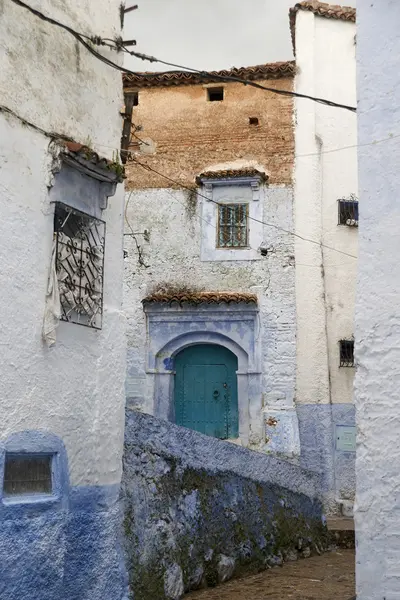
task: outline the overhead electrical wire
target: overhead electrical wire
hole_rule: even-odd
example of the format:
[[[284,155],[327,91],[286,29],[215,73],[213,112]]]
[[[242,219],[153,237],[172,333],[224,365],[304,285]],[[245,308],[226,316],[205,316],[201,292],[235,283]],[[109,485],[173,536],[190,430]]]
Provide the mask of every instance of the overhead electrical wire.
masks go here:
[[[48,132],[42,128],[28,121],[7,107],[3,106],[0,106],[0,112],[4,111],[17,118],[27,126],[31,127],[47,137],[54,140],[61,139],[72,141],[69,137],[54,133]],[[272,227],[299,238],[305,241],[308,241],[317,245],[326,247],[328,249],[348,256],[352,258],[357,258],[356,256],[318,242],[316,240],[312,240],[276,225],[269,223],[250,217],[249,219],[259,222],[267,226]],[[151,167],[142,163],[135,158],[131,158],[133,162],[139,165],[143,168],[153,172],[181,188],[193,192],[193,188],[188,187]],[[363,145],[371,145],[392,139],[396,137],[400,137],[400,135],[396,135],[386,139]],[[209,201],[210,199],[197,191],[197,195],[205,198]],[[113,147],[100,144],[96,144],[99,146],[114,149]],[[218,205],[220,204],[214,200],[210,200]],[[206,220],[200,216],[201,220]]]
[[[218,74],[174,64],[142,53],[128,50],[123,45],[122,39],[117,39],[113,41],[116,50],[123,50],[133,56],[151,62],[155,62],[180,69],[186,71],[196,73],[204,77],[211,77],[221,81],[232,81],[260,89],[283,96],[296,97],[306,99],[332,107],[344,109],[355,113],[357,109],[351,106],[331,101],[326,99],[282,89],[271,88],[255,82],[255,81],[243,79],[239,77]],[[138,76],[139,74],[124,67],[110,60],[94,49],[90,44],[103,45],[108,45],[109,39],[104,39],[99,36],[90,36],[77,32],[72,28],[50,17],[35,9],[21,0],[10,0],[16,4],[28,10],[37,17],[51,24],[59,27],[65,30],[75,37],[90,53],[107,65],[124,73]],[[152,78],[153,74],[146,74],[147,77]],[[159,76],[161,73],[154,73],[154,77]]]
[[[196,73],[204,77],[211,77],[218,80],[228,82],[232,81],[274,93],[280,95],[308,99],[318,103],[337,108],[342,108],[354,112],[358,110],[354,107],[325,99],[287,90],[268,87],[251,80],[244,79],[233,75],[220,75],[215,72],[210,72],[180,65],[172,63],[142,53],[126,50],[129,54],[137,58],[170,66],[177,68],[181,70]],[[146,78],[150,79],[165,74],[173,74],[175,71],[166,71],[164,72],[146,73]]]
[[[288,152],[283,153],[279,152],[271,154],[269,158],[272,159],[279,156],[286,156],[290,158],[297,159],[317,156],[339,152],[340,151],[376,145],[394,140],[399,138],[400,134],[394,134],[384,138],[365,143],[350,145],[318,151],[319,152],[300,154],[295,154]],[[69,136],[54,132],[49,132],[29,121],[8,107],[0,104],[0,113],[4,112],[9,114],[21,121],[25,125],[34,129],[46,136],[55,140],[58,139],[63,139],[67,141],[75,141]],[[100,147],[110,149],[117,152],[120,150],[118,147],[106,145],[94,140],[93,145]],[[132,135],[138,139],[141,144],[148,145],[150,144],[134,133]],[[134,130],[139,132],[139,129]]]
[[[281,95],[308,99],[328,106],[340,108],[355,112],[357,108],[324,99],[290,91],[267,87],[252,81],[233,76],[225,76],[179,65],[137,52],[127,50],[123,45],[122,40],[103,39],[99,36],[89,36],[78,32],[72,28],[44,14],[21,0],[10,0],[17,5],[26,9],[39,18],[68,32],[88,50],[94,56],[109,66],[125,73],[137,76],[138,74],[110,60],[94,49],[90,44],[103,45],[111,47],[108,42],[115,44],[115,49],[124,51],[135,57],[152,62],[156,62],[198,74],[205,77],[212,77],[222,81],[232,81]],[[284,232],[303,240],[356,259],[356,256],[303,236],[274,224],[265,222],[261,220],[249,217],[249,219]],[[147,165],[145,165],[136,159],[132,160],[142,167],[155,173],[184,189],[193,190]],[[38,127],[31,125],[50,137],[56,137],[55,134],[50,134]],[[161,73],[147,74],[148,77],[158,77]],[[199,196],[210,199],[198,192]],[[219,203],[211,199],[213,203],[219,205]]]
[[[248,219],[283,232],[305,241],[319,246],[344,255],[352,258],[357,259],[357,256],[351,254],[328,245],[306,237],[284,228],[278,225],[248,216]],[[181,188],[192,192],[193,189],[149,166],[141,162],[134,158],[130,159],[143,168],[160,176]],[[219,206],[224,206],[224,205],[197,191],[197,195]]]
[[[283,157],[286,156],[290,158],[297,159],[317,156],[334,153],[341,151],[371,146],[394,140],[399,138],[400,134],[393,134],[388,137],[360,144],[349,145],[336,148],[332,148],[311,153],[299,154],[294,154],[290,152],[278,152],[271,154],[269,158],[272,159],[279,156]],[[0,113],[4,112],[9,114],[21,121],[25,125],[34,129],[46,136],[55,140],[58,139],[63,139],[67,141],[75,141],[69,136],[54,132],[49,132],[29,121],[8,107],[0,104]],[[118,147],[106,145],[101,143],[96,140],[92,140],[94,145],[100,147],[110,149],[117,152],[120,150]],[[141,144],[148,145],[150,144],[134,133],[131,134],[139,140]],[[134,132],[139,131],[137,127]]]

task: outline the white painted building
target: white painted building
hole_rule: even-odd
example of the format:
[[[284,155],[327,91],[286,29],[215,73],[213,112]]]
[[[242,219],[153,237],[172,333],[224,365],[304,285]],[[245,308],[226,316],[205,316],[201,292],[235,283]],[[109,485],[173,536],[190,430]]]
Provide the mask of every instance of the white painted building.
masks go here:
[[[360,224],[360,251],[357,286],[356,319],[356,348],[357,370],[355,389],[355,400],[357,412],[357,459],[356,463],[357,485],[355,520],[357,548],[356,566],[357,600],[396,599],[400,597],[399,560],[400,548],[399,519],[399,499],[400,471],[399,467],[400,421],[398,384],[400,377],[400,347],[399,290],[400,270],[398,258],[400,218],[399,201],[400,190],[399,159],[400,155],[399,106],[400,88],[399,64],[400,38],[398,26],[400,19],[400,6],[398,2],[384,0],[378,3],[360,3],[358,14],[357,57],[360,202],[362,206],[362,220]]]
[[[352,395],[354,372],[353,349],[354,341],[354,305],[358,239],[357,127],[356,114],[344,109],[327,106],[304,99],[296,99],[295,224],[296,289],[297,340],[296,404],[300,427],[302,464],[324,473],[324,488],[328,505],[342,504],[345,511],[350,508],[354,498],[355,417]],[[291,27],[297,67],[296,92],[330,100],[352,107],[356,107],[356,43],[355,10],[316,2],[301,2],[291,12]]]
[[[128,406],[246,446],[295,458],[299,456],[299,441],[294,399],[295,373],[295,298],[294,294],[293,239],[287,232],[293,228],[291,171],[293,164],[293,100],[249,88],[237,83],[227,83],[222,92],[217,77],[211,75],[204,78],[175,74],[160,77],[157,81],[146,75],[126,78],[126,93],[137,94],[133,117],[142,150],[132,147],[133,161],[129,163],[126,220],[126,277],[125,308],[128,319],[128,351],[127,398]],[[293,84],[293,63],[279,63],[241,69],[242,73],[269,85],[291,88]],[[268,156],[265,152],[263,133],[268,136]],[[221,95],[219,100],[212,100],[213,93]],[[180,180],[186,189],[177,189]]]
[[[3,600],[20,599],[41,600],[58,598],[115,599],[124,597],[125,585],[118,540],[118,492],[121,475],[124,417],[125,321],[121,311],[122,291],[122,240],[123,190],[120,166],[116,160],[120,143],[122,97],[121,74],[100,61],[69,32],[35,14],[16,1],[0,1],[0,200],[0,283],[2,299],[0,405],[0,596]],[[51,2],[44,0],[29,3],[46,16],[88,36],[113,38],[120,34],[120,3],[116,0]],[[119,63],[119,54],[102,47],[99,52]]]
[[[135,94],[133,161],[129,166],[126,238],[127,261],[125,302],[128,318],[128,354],[127,395],[128,405],[196,429],[196,418],[180,420],[179,370],[173,361],[189,345],[222,344],[238,357],[238,436],[226,435],[251,448],[287,457],[320,474],[327,511],[351,513],[355,487],[355,417],[352,396],[353,376],[354,305],[358,226],[356,143],[356,113],[301,98],[277,112],[276,95],[226,82],[218,102],[210,102],[210,90],[222,87],[218,78],[201,81],[197,75],[127,77],[125,92]],[[291,33],[296,52],[295,91],[354,107],[356,103],[355,44],[355,10],[314,2],[299,2],[290,13]],[[220,248],[218,204],[244,202],[248,208],[248,243],[245,249]],[[231,292],[232,301],[215,310],[198,302],[193,309],[179,303],[180,293],[196,287],[208,293]],[[287,86],[288,62],[241,69],[239,75],[245,78],[282,70],[275,87]],[[243,315],[233,299],[237,293],[256,294],[256,306]],[[239,336],[231,322],[240,319],[246,322]],[[240,347],[231,346],[219,336],[222,330]],[[192,187],[197,182],[197,196],[176,187]],[[257,169],[247,181],[242,170]]]

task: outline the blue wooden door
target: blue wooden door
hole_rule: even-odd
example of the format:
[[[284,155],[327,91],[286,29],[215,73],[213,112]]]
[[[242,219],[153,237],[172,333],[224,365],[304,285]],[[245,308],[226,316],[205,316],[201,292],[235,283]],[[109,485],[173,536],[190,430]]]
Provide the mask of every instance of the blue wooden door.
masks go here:
[[[177,424],[220,439],[234,438],[238,437],[238,423],[237,370],[237,357],[224,347],[204,344],[189,347],[178,354],[175,360],[175,415]]]

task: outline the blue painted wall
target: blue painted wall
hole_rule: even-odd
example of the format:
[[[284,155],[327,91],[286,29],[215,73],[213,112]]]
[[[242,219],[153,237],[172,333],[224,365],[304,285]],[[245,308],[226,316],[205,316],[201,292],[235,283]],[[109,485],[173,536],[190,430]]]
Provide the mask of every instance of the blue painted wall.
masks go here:
[[[288,554],[301,556],[307,546],[307,552],[320,552],[326,542],[321,503],[318,498],[320,483],[318,476],[290,463],[216,439],[151,416],[128,410],[126,422],[123,485],[125,543],[131,587],[136,600],[161,600],[172,597],[179,598],[186,591],[205,585],[214,585],[226,576],[225,566],[230,565],[228,578],[246,571],[261,570],[280,563]],[[172,584],[176,595],[168,595]]]
[[[0,481],[3,481],[5,451],[23,453],[46,452],[55,454],[54,493],[48,497],[26,496],[11,499],[0,496],[0,599],[5,600],[122,600],[126,598],[126,579],[120,544],[120,513],[118,500],[119,485],[107,486],[69,487],[67,458],[64,446],[60,439],[46,432],[24,432],[14,435],[0,446]]]
[[[336,404],[326,405],[297,405],[297,411],[299,422],[301,449],[301,466],[321,474],[322,488],[324,492],[330,492],[337,498],[353,500],[355,491],[355,452],[345,452],[336,449],[336,425],[355,426],[355,408],[353,404]]]

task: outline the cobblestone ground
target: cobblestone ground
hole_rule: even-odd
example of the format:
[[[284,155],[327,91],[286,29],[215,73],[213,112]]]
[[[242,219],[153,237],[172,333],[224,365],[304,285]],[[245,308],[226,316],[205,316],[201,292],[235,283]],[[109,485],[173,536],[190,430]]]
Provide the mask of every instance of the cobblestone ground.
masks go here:
[[[340,550],[320,556],[313,557],[286,564],[282,567],[276,567],[262,573],[238,580],[233,580],[216,588],[192,593],[185,596],[185,600],[352,600],[355,593],[355,558],[353,550]]]

